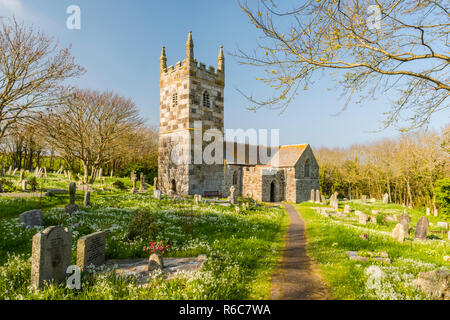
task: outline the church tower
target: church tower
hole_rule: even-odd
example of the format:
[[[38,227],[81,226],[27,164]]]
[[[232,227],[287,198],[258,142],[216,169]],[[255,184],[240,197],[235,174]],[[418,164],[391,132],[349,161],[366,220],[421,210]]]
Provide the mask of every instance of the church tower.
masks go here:
[[[223,193],[224,165],[220,163],[208,164],[198,157],[209,143],[202,140],[203,132],[210,129],[215,129],[221,132],[222,138],[224,131],[224,100],[225,62],[222,46],[219,51],[217,70],[212,66],[206,67],[205,63],[198,63],[194,56],[194,44],[191,31],[189,32],[186,47],[186,58],[174,66],[167,67],[167,60],[165,47],[162,48],[160,60],[160,119],[158,157],[158,188],[167,194],[174,193],[181,195],[194,194],[202,194],[206,191]],[[201,123],[201,129],[197,125]]]

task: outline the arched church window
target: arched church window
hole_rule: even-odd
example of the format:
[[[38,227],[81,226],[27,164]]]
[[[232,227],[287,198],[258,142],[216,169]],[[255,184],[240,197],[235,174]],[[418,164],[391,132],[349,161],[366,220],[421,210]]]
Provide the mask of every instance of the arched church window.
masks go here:
[[[305,177],[310,177],[310,161],[308,158],[305,163],[305,168],[304,173],[305,171]]]
[[[238,174],[236,170],[233,174],[233,185],[237,185],[238,183]]]
[[[206,91],[204,91],[203,96],[203,107],[208,107],[208,109],[211,105],[210,104],[210,96],[208,92]]]
[[[178,105],[178,97],[177,93],[174,93],[172,97],[172,106],[175,107]]]

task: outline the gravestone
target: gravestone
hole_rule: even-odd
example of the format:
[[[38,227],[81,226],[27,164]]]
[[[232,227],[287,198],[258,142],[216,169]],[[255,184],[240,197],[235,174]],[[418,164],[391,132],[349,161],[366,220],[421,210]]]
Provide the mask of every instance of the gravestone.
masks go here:
[[[79,210],[78,206],[75,204],[76,186],[76,185],[73,181],[69,186],[70,202],[67,206],[66,204],[65,211],[66,213],[71,214]]]
[[[132,188],[130,192],[131,193],[135,193],[136,191],[136,185],[137,177],[135,173],[133,171],[131,174]]]
[[[430,209],[428,206],[426,209],[426,215],[429,216],[430,214]]]
[[[367,199],[366,195],[362,195],[361,201],[363,201],[361,202],[365,204]]]
[[[449,224],[446,222],[437,222],[437,227],[439,227],[445,229],[446,233],[449,229]]]
[[[144,192],[144,189],[145,177],[143,172],[141,172],[140,175],[140,185],[139,192]]]
[[[32,241],[32,253],[31,276],[31,286],[35,288],[39,288],[43,287],[45,281],[55,281],[57,284],[63,282],[66,277],[66,272],[68,267],[71,263],[72,249],[72,235],[70,231],[59,226],[51,226],[33,236]]]
[[[397,224],[392,233],[392,237],[396,240],[400,242],[403,242],[407,233],[406,232],[403,225],[399,223],[400,224]]]
[[[157,200],[161,200],[161,191],[159,190],[154,190],[154,198],[159,199]]]
[[[428,231],[429,222],[427,218],[425,216],[420,218],[416,226],[415,234],[415,238],[418,239],[422,240],[426,239]]]
[[[376,216],[371,216],[370,219],[371,223],[376,224],[377,224],[377,220]]]
[[[149,258],[148,269],[148,271],[152,271],[160,269],[161,270],[163,269],[164,265],[162,256],[158,254],[151,254]]]
[[[12,174],[14,177],[17,171],[17,168],[15,168]]]
[[[438,215],[438,210],[436,209],[434,209],[434,216],[437,217]]]
[[[407,213],[405,212],[398,218],[398,222],[402,225],[403,225],[405,232],[408,233],[409,229],[409,224],[411,220],[411,219]]]
[[[35,226],[44,226],[44,222],[42,212],[42,210],[38,209],[34,210],[32,210],[24,212],[20,214],[19,219],[21,223],[23,223],[26,228],[31,228]]]
[[[77,264],[82,270],[87,267],[91,265],[98,266],[104,264],[105,260],[106,236],[106,232],[103,231],[90,234],[82,237],[78,239],[77,244]]]
[[[320,203],[320,190],[316,190],[315,202],[318,203]]]
[[[12,166],[10,166],[8,170],[8,175],[11,175],[12,171]]]
[[[365,213],[360,212],[358,216],[358,219],[359,223],[364,225],[367,224],[368,218],[369,218],[368,215],[364,214]]]
[[[27,182],[28,181],[24,180],[22,182],[22,189],[23,191],[27,191]]]
[[[84,207],[86,207],[90,206],[90,191],[86,191],[84,195]]]
[[[351,213],[351,207],[349,205],[345,205],[344,208],[344,213]]]
[[[44,177],[47,178],[48,178],[47,170],[45,166],[44,168]]]
[[[385,204],[389,203],[389,196],[386,192],[383,196],[383,203]]]
[[[314,189],[311,189],[310,198],[310,202],[313,202],[314,204],[315,200],[315,193]]]
[[[232,204],[236,204],[237,202],[237,197],[236,190],[235,186],[231,186],[230,189],[230,201]]]
[[[198,204],[199,202],[198,195],[196,194],[195,193],[194,198],[195,204]]]

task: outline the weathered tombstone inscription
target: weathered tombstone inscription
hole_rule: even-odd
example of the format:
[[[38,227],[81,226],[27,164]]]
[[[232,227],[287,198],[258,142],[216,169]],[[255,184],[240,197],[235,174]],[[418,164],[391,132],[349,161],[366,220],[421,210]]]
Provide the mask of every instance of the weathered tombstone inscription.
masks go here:
[[[421,217],[418,222],[416,226],[415,234],[415,238],[418,239],[422,240],[426,239],[428,231],[429,222],[427,218],[425,217]]]
[[[19,219],[21,223],[23,223],[26,228],[31,228],[35,226],[44,226],[44,222],[42,212],[42,210],[38,209],[34,210],[32,210],[24,212],[20,214]]]
[[[70,231],[59,226],[52,226],[45,229],[45,230],[34,235],[32,241],[32,255],[31,278],[31,286],[35,288],[39,288],[43,287],[46,281],[55,281],[57,284],[63,282],[66,277],[66,272],[68,267],[71,263],[72,249],[72,235]]]
[[[77,243],[77,264],[82,270],[87,267],[91,265],[98,266],[104,264],[105,260],[106,236],[106,232],[102,231],[103,232],[98,232],[87,235],[80,238]]]

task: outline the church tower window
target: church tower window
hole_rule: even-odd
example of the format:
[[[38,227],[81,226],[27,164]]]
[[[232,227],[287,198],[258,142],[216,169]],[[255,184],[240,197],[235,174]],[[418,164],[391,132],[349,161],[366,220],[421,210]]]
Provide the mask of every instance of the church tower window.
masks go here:
[[[208,109],[211,105],[210,104],[210,97],[208,92],[206,91],[204,91],[203,96],[203,107],[208,107]]]

